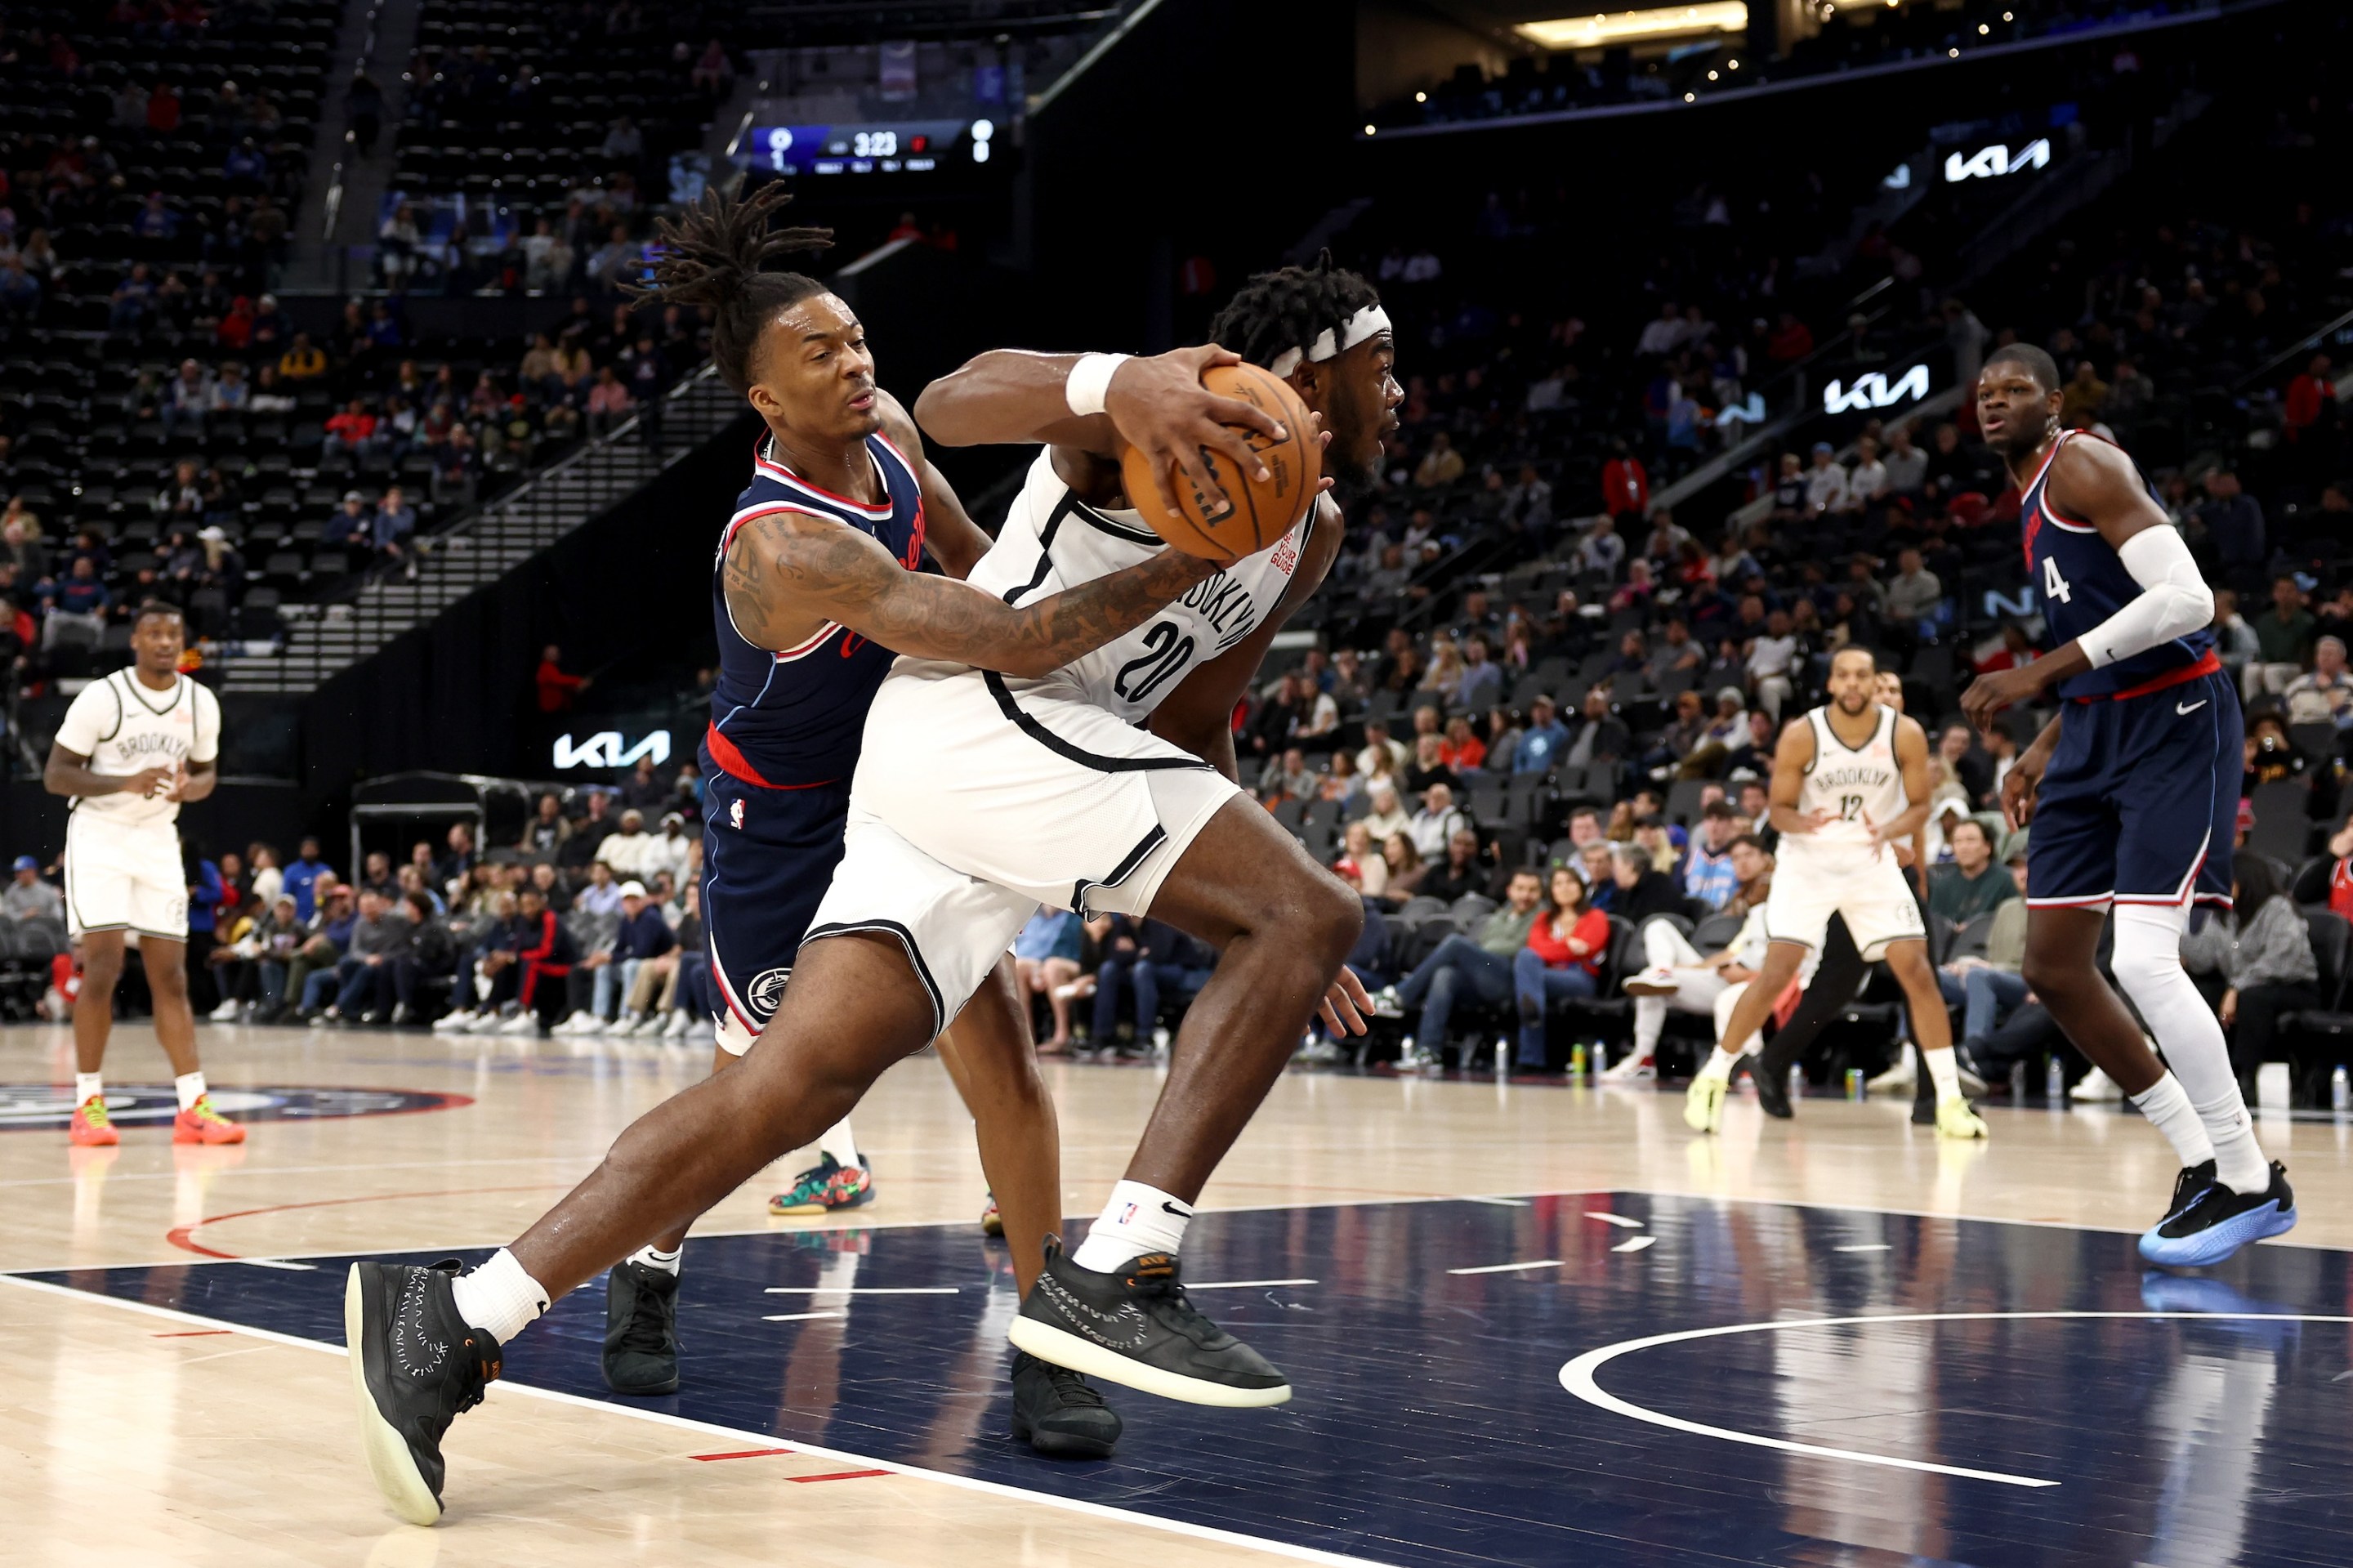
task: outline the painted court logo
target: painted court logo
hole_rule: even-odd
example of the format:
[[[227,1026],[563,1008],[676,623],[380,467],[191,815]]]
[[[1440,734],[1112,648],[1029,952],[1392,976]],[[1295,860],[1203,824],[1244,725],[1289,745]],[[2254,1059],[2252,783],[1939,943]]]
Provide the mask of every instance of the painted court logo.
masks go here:
[[[219,1113],[242,1121],[282,1121],[356,1118],[450,1109],[474,1103],[469,1096],[396,1089],[276,1087],[234,1088],[215,1086],[210,1088],[211,1100]],[[74,1108],[71,1084],[0,1084],[0,1131],[65,1128]],[[178,1108],[172,1085],[109,1084],[105,1094],[110,1118],[117,1124],[134,1126],[169,1124]]]

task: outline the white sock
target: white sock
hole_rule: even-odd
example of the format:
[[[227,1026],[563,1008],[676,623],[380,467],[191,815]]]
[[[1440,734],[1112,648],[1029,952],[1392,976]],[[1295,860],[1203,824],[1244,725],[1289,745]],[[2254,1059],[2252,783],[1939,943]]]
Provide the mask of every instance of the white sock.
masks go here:
[[[2118,981],[2157,1040],[2167,1065],[2198,1114],[2212,1144],[2218,1179],[2239,1193],[2258,1193],[2269,1187],[2269,1170],[2242,1097],[2220,1021],[2180,966],[2179,941],[2188,923],[2188,909],[2168,906],[2118,905],[2116,909],[2111,965]]]
[[[1699,1070],[1697,1076],[1726,1082],[1739,1059],[1739,1054],[1728,1051],[1720,1044],[1713,1049],[1710,1058]]]
[[[204,1074],[200,1070],[176,1076],[174,1082],[181,1111],[190,1110],[207,1091]]]
[[[1078,1266],[1095,1272],[1109,1272],[1146,1253],[1177,1254],[1193,1208],[1168,1193],[1143,1183],[1124,1180],[1116,1183],[1109,1202],[1071,1259]]]
[[[849,1120],[846,1118],[828,1128],[818,1140],[820,1153],[830,1157],[844,1167],[862,1164],[858,1155]]]
[[[1926,1065],[1934,1084],[1938,1103],[1961,1095],[1957,1067],[1954,1052],[1949,1047],[1935,1051],[1921,1050],[1919,1055]]]
[[[481,1266],[460,1276],[454,1283],[455,1306],[467,1325],[482,1330],[503,1345],[544,1312],[550,1303],[547,1292],[526,1273],[510,1250],[502,1249]]]
[[[665,1253],[653,1245],[649,1244],[630,1255],[628,1261],[665,1272],[676,1277],[681,1274],[682,1248]]]
[[[1662,1033],[1668,1012],[1668,999],[1663,997],[1640,996],[1633,999],[1634,1031],[1633,1035],[1633,1054],[1639,1059],[1650,1059],[1654,1056],[1657,1044]]]
[[[79,1107],[95,1097],[103,1097],[102,1072],[80,1073],[76,1073],[75,1105]]]
[[[2176,1077],[2168,1071],[2146,1092],[2130,1097],[2132,1102],[2171,1144],[2184,1168],[2195,1166],[2214,1158],[2213,1145],[2204,1124]]]

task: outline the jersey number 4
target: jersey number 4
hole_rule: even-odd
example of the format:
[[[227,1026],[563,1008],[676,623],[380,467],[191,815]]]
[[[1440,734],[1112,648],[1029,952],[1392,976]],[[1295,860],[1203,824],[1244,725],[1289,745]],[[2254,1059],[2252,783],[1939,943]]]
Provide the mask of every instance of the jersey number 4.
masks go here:
[[[1113,682],[1117,694],[1131,702],[1143,703],[1148,695],[1185,668],[1196,651],[1196,640],[1188,635],[1180,635],[1176,622],[1165,620],[1153,625],[1144,636],[1145,653],[1123,665]]]
[[[2048,599],[2063,604],[2071,602],[2071,587],[2061,574],[2055,556],[2045,556],[2043,567],[2043,591]]]

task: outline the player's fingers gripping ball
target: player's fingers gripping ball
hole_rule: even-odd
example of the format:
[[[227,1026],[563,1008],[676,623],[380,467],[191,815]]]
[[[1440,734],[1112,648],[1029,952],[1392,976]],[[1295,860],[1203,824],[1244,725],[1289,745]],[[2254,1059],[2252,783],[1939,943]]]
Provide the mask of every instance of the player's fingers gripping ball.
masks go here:
[[[1250,450],[1270,474],[1263,482],[1243,472],[1224,454],[1205,446],[1198,458],[1227,497],[1223,504],[1210,503],[1179,465],[1171,461],[1169,476],[1180,507],[1172,514],[1161,502],[1147,454],[1134,447],[1126,448],[1122,456],[1123,484],[1132,504],[1154,532],[1174,547],[1191,554],[1222,559],[1243,558],[1267,547],[1290,532],[1319,493],[1321,444],[1305,406],[1289,383],[1259,366],[1245,364],[1213,367],[1203,373],[1203,387],[1217,395],[1250,402],[1272,416],[1287,434],[1281,441],[1252,431],[1244,432]]]

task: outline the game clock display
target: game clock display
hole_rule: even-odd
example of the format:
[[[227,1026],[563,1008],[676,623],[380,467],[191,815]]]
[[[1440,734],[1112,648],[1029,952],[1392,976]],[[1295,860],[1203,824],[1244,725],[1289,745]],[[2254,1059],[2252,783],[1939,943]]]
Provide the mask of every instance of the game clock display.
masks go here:
[[[959,171],[1001,160],[1007,146],[1000,126],[987,118],[842,125],[754,125],[738,140],[736,161],[787,176],[879,175]]]

